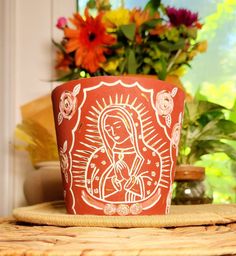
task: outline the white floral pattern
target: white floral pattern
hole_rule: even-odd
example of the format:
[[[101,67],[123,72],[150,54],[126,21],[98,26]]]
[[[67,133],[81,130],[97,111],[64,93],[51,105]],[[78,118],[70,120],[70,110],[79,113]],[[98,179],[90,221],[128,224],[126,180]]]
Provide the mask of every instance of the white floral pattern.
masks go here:
[[[104,214],[107,215],[114,215],[116,212],[116,206],[112,204],[106,204],[103,210],[104,210]]]
[[[74,88],[73,92],[68,91],[64,91],[61,95],[59,105],[59,109],[60,111],[58,115],[58,125],[60,125],[64,119],[70,120],[73,116],[75,114],[77,105],[77,99],[76,97],[80,90],[80,84]]]
[[[176,123],[173,128],[171,137],[171,141],[173,146],[178,147],[178,146],[180,139],[181,127],[179,123]]]
[[[64,175],[66,183],[68,183],[68,176],[67,172],[66,172],[69,166],[69,162],[68,157],[66,153],[67,147],[67,141],[65,141],[63,145],[64,146],[60,148],[59,153],[60,161],[60,165],[62,172]]]
[[[158,93],[156,99],[156,107],[159,115],[165,116],[171,114],[171,113],[173,110],[174,104],[173,99],[170,93],[165,91],[162,91]]]
[[[130,208],[130,213],[133,215],[137,215],[141,213],[142,211],[142,205],[138,203],[131,205]]]
[[[120,204],[117,208],[117,214],[121,216],[124,216],[129,214],[129,206],[125,204]]]
[[[177,93],[178,89],[176,88],[174,88],[171,92],[163,91],[159,92],[156,97],[156,107],[158,115],[163,116],[165,119],[166,124],[169,128],[171,127],[172,119],[171,114],[173,110],[174,106],[174,102],[173,98]]]
[[[176,156],[178,156],[178,147],[180,140],[181,133],[182,117],[182,112],[181,114],[180,112],[179,117],[178,123],[175,124],[172,130],[171,138],[171,142],[172,146],[174,146],[176,149]]]

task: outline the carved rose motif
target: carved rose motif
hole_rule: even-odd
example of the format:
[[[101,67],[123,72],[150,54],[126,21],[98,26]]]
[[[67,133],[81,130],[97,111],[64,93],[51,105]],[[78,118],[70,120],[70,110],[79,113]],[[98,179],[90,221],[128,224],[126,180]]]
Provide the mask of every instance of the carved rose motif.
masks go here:
[[[66,91],[64,92],[63,92],[60,99],[59,108],[61,113],[63,117],[63,118],[70,119],[73,115],[75,111],[77,102],[76,97],[70,92]]]
[[[117,212],[119,214],[117,215],[124,216],[129,214],[129,206],[124,204],[120,204],[117,208]]]
[[[60,111],[58,115],[58,125],[62,124],[63,118],[70,120],[72,118],[76,111],[77,104],[77,100],[76,95],[79,93],[80,89],[80,84],[74,88],[73,92],[68,91],[64,91],[61,95],[59,105],[59,109]]]
[[[178,146],[180,139],[181,128],[179,123],[178,123],[176,124],[175,124],[173,128],[171,137],[171,141],[174,146],[178,147]]]
[[[142,205],[138,203],[131,205],[130,208],[130,213],[134,215],[137,215],[141,213],[142,211]]]
[[[173,110],[174,104],[173,99],[170,93],[169,92],[161,91],[161,92],[157,94],[156,101],[156,107],[159,115],[166,116],[170,114]]]
[[[104,211],[105,215],[112,215],[116,213],[116,206],[112,204],[106,204],[104,208]]]

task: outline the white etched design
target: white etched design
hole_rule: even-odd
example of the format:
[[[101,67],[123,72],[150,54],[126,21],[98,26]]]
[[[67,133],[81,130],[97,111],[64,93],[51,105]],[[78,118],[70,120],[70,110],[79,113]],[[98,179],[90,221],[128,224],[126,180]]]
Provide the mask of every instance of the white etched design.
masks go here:
[[[178,146],[180,141],[181,131],[182,115],[180,112],[178,123],[175,124],[172,130],[171,138],[171,142],[172,146],[174,146],[176,149],[176,157],[178,154]]]
[[[61,147],[59,151],[60,165],[62,172],[64,175],[66,183],[68,183],[68,176],[67,172],[69,165],[68,157],[66,153],[67,149],[67,141],[65,141],[63,145],[63,147]]]
[[[170,114],[169,114],[165,116],[165,121],[167,126],[170,127],[172,122],[172,119]]]
[[[113,204],[107,204],[105,205],[103,210],[105,215],[114,215],[116,212],[116,206]]]
[[[169,92],[165,91],[162,91],[158,93],[156,99],[156,106],[158,114],[164,116],[171,114],[171,113],[173,110],[174,104],[172,96]]]
[[[174,89],[173,87],[173,90],[171,92],[171,96],[174,97],[176,96],[178,89],[176,86]]]
[[[102,141],[102,147],[98,147],[91,156],[89,160],[85,171],[86,179],[90,181],[86,183],[86,188],[88,193],[95,198],[111,203],[131,203],[143,200],[155,193],[156,186],[154,186],[154,182],[158,182],[160,178],[161,160],[159,153],[145,142],[143,135],[142,123],[142,119],[136,108],[132,104],[128,105],[118,104],[114,104],[106,107],[100,111],[98,120],[92,120],[97,124],[100,137]],[[156,165],[156,176],[150,176],[153,170],[153,166],[144,161],[148,154],[149,162]],[[152,137],[147,141],[151,142],[154,137]],[[95,188],[97,189],[95,194]],[[84,145],[81,141],[80,143]]]
[[[156,97],[156,108],[158,115],[162,116],[165,118],[166,126],[170,128],[172,121],[171,114],[173,110],[174,106],[174,103],[173,96],[174,98],[178,90],[179,89],[175,88],[170,92],[164,91],[164,90],[158,93]]]
[[[119,206],[118,204],[117,210],[117,214],[121,216],[125,216],[129,214],[130,212],[129,206],[125,204],[120,204]]]
[[[133,215],[138,215],[142,212],[143,208],[142,210],[142,205],[139,203],[135,203],[137,204],[134,204],[130,206],[130,213]]]
[[[69,153],[72,160],[69,171],[76,188],[84,188],[82,198],[86,204],[96,209],[104,212],[106,207],[107,214],[122,212],[120,209],[124,208],[127,214],[134,214],[140,210],[145,211],[158,204],[162,196],[161,190],[169,190],[170,182],[170,173],[173,167],[173,162],[171,145],[171,136],[170,131],[165,128],[169,126],[159,119],[160,111],[158,111],[156,101],[157,97],[152,89],[146,89],[137,82],[131,84],[127,84],[120,80],[111,83],[103,82],[83,89],[83,98],[78,107],[78,117],[77,122],[72,131],[72,141]],[[105,95],[103,99],[98,97],[96,101],[91,100],[90,92],[94,93],[102,87],[113,87],[120,86],[126,89],[134,88],[143,92],[137,97],[131,93]],[[77,138],[77,132],[82,119],[87,132],[83,140]],[[106,115],[102,122],[101,117],[106,110],[111,110],[111,108],[122,108],[118,115]],[[164,112],[162,108],[162,115],[171,126],[171,115],[168,121],[166,117],[172,113],[174,107],[164,107]],[[75,214],[75,196],[71,183],[69,189],[72,199],[72,209]],[[177,92],[177,88],[171,92],[161,91],[170,95],[172,102]],[[145,104],[139,102],[141,97],[146,98],[151,110],[145,107]],[[115,130],[122,129],[114,125],[123,126],[122,131],[122,135],[116,135]],[[122,138],[127,142],[131,143],[130,147],[126,146],[122,147]],[[136,140],[142,142],[140,147],[133,146]],[[158,134],[156,128],[157,122],[162,133]],[[154,110],[156,120],[154,121],[150,117]],[[120,198],[119,193],[125,191],[125,197]],[[129,122],[135,112],[135,122]],[[88,107],[87,116],[81,115]],[[163,142],[163,134],[166,138],[168,142]],[[124,118],[127,109],[130,114]],[[127,159],[131,159],[132,167]],[[94,102],[94,105],[89,104],[88,102]],[[80,144],[79,148],[76,143]],[[140,208],[136,206],[140,204]]]
[[[164,213],[169,214],[170,212],[170,210],[172,198],[172,187],[170,187],[169,190],[167,197],[166,205],[167,203],[166,208],[166,212]]]
[[[76,87],[75,85],[73,92],[69,91],[64,91],[61,95],[59,105],[59,109],[60,111],[58,115],[58,125],[60,125],[62,123],[63,119],[67,119],[69,120],[72,118],[76,111],[77,103],[77,99],[76,97],[80,90],[80,85],[79,83]]]
[[[180,136],[181,128],[179,123],[178,123],[174,125],[172,132],[171,140],[172,144],[176,147],[178,147],[179,142],[180,140]]]

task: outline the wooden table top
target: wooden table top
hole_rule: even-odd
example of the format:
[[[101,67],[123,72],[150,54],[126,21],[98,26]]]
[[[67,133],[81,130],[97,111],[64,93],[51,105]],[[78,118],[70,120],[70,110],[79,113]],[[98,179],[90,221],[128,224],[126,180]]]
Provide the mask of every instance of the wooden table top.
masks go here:
[[[44,226],[20,223],[16,223],[13,218],[0,218],[0,255],[22,255],[26,256],[31,255],[70,255],[97,256],[101,255],[108,256],[127,256],[176,255],[236,255],[236,223],[225,225],[203,226],[171,228],[122,228],[124,229],[112,228],[80,227],[66,227]]]

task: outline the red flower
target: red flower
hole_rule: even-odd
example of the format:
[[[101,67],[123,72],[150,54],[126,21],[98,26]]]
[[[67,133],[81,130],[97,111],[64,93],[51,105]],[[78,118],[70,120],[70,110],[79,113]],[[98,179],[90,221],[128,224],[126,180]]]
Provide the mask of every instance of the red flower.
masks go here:
[[[188,27],[192,26],[194,23],[198,21],[198,14],[196,13],[194,13],[186,9],[180,8],[181,9],[177,9],[173,7],[167,7],[166,10],[167,16],[168,16],[170,21],[173,26],[179,26],[183,24]]]
[[[100,66],[100,64],[106,61],[104,54],[108,52],[107,46],[110,46],[115,43],[115,38],[112,36],[106,33],[106,29],[102,21],[102,12],[95,18],[89,15],[87,8],[85,11],[85,21],[79,13],[74,14],[74,18],[69,20],[76,26],[76,29],[66,28],[64,30],[65,36],[68,40],[65,46],[67,54],[75,51],[75,58],[76,66],[81,67],[92,73],[97,71]]]

